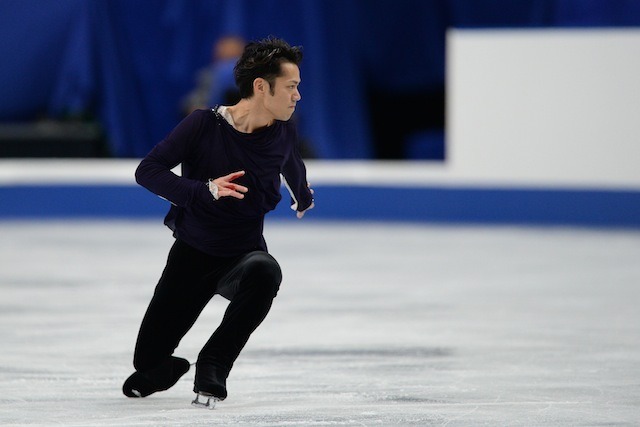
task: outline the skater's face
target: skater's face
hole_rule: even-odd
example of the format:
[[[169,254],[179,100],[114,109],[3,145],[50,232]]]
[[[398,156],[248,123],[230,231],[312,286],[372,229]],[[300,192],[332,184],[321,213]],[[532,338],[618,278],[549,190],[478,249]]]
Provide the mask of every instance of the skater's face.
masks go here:
[[[299,67],[292,63],[286,62],[281,64],[281,75],[275,78],[274,84],[270,86],[269,82],[265,81],[266,89],[264,93],[264,104],[265,108],[272,116],[275,120],[288,121],[294,113],[297,102],[300,101],[301,97],[298,87],[301,81]]]

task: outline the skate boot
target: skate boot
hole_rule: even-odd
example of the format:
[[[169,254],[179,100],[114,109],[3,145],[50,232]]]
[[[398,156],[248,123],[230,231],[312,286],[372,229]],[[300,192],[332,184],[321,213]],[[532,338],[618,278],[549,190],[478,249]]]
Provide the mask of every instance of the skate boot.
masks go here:
[[[136,371],[127,379],[123,385],[123,393],[128,397],[136,398],[137,397],[146,397],[156,392],[166,390],[175,385],[180,378],[189,370],[190,366],[189,362],[185,359],[171,356],[170,359],[153,369],[144,372]]]
[[[193,392],[197,393],[196,398],[192,401],[192,405],[209,409],[214,409],[216,402],[226,399],[227,395],[226,382],[229,372],[229,370],[216,365],[208,364],[196,364],[196,372]]]

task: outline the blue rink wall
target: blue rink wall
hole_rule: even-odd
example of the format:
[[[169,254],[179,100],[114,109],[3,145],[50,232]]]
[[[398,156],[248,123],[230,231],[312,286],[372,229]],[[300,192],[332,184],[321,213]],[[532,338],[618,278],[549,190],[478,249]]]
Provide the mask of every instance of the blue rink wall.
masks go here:
[[[388,180],[383,184],[362,180],[344,179],[344,183],[336,183],[340,178],[325,182],[321,179],[314,185],[316,206],[304,219],[319,220],[403,221],[427,223],[535,225],[623,228],[640,228],[640,191],[625,189],[598,189],[489,187],[469,186],[438,183],[417,183],[399,179],[395,183]],[[63,179],[54,175],[51,179],[44,175],[35,179],[12,178],[6,169],[0,181],[0,219],[162,218],[170,204],[135,184],[131,175],[123,177],[121,172],[114,174],[113,179],[103,176],[99,183],[92,180],[89,166],[89,174],[77,173]],[[296,220],[290,206],[288,193],[283,187],[283,200],[267,218]]]
[[[305,218],[323,220],[360,220],[459,223],[558,225],[601,227],[629,227],[640,228],[640,192],[625,191],[498,189],[468,188],[345,186],[315,186],[317,207]],[[20,185],[0,187],[0,219],[87,218],[130,218],[163,217],[170,204],[139,187],[124,185],[65,185],[43,186]],[[285,190],[283,200],[269,218],[296,218],[289,207],[289,200]]]

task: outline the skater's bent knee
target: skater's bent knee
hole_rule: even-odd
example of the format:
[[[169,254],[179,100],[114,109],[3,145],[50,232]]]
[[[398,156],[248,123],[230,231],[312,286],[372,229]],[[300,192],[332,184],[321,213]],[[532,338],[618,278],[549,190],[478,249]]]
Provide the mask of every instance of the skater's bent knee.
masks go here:
[[[247,274],[256,274],[272,280],[279,283],[282,279],[282,275],[280,267],[276,260],[272,256],[265,252],[254,252],[248,256],[245,266]]]
[[[269,254],[265,252],[254,252],[249,254],[245,262],[245,277],[253,277],[259,279],[254,282],[272,287],[275,295],[282,280],[282,274],[280,266],[274,258]]]

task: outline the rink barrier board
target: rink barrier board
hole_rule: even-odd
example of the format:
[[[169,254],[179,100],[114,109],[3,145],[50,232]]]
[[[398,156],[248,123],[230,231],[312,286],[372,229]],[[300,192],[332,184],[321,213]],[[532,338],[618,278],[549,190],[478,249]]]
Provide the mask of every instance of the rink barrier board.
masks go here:
[[[316,185],[315,190],[316,207],[304,219],[321,220],[407,221],[412,222],[542,225],[566,225],[571,226],[640,228],[640,191],[626,190],[500,188],[433,186],[428,187],[361,185]],[[82,184],[66,184],[42,186],[26,184],[0,186],[0,219],[162,218],[169,207],[169,203],[136,185]],[[290,208],[290,197],[283,187],[283,198],[276,210],[268,214],[269,219],[296,219]]]

